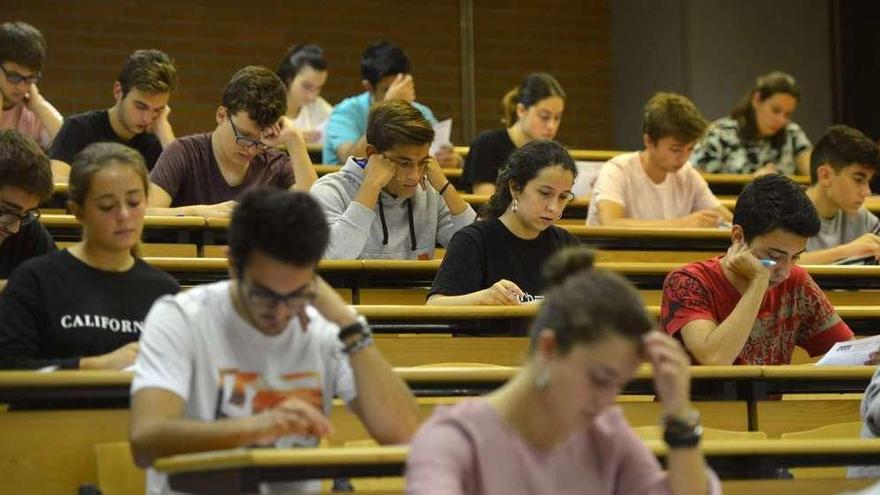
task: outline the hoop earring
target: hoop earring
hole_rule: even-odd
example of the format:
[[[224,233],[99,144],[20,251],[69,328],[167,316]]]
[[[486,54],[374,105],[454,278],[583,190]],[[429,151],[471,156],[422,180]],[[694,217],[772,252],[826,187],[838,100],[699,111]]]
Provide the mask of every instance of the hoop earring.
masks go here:
[[[541,370],[536,378],[535,377],[534,384],[535,388],[542,390],[547,388],[550,382],[550,376],[549,372],[546,368]]]
[[[518,207],[516,198],[513,198],[511,204],[512,210],[515,214],[517,211],[517,209]]]

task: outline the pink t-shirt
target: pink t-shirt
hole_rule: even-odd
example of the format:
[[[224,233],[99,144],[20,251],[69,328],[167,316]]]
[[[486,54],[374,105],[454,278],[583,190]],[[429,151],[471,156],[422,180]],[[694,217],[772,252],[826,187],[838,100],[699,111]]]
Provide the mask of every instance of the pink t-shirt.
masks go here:
[[[14,107],[7,110],[3,110],[0,116],[0,129],[14,129],[36,140],[39,145],[44,149],[48,149],[51,143],[49,135],[36,114],[31,111],[23,104],[19,104]]]
[[[593,189],[587,219],[587,225],[599,225],[598,207],[600,201],[611,201],[624,207],[626,218],[646,220],[660,220],[681,218],[700,210],[716,208],[721,204],[710,190],[704,178],[688,163],[675,173],[669,173],[661,184],[655,184],[645,172],[638,151],[615,156],[602,167]]]
[[[666,476],[655,456],[646,448],[626,422],[620,409],[614,407],[599,415],[590,427],[570,437],[567,442],[549,451],[536,450],[507,425],[488,401],[481,398],[464,401],[452,407],[440,408],[420,429],[411,445],[406,471],[406,489],[408,494],[479,494],[488,495],[547,494],[642,495],[671,493]],[[710,493],[721,493],[720,483],[710,471]]]

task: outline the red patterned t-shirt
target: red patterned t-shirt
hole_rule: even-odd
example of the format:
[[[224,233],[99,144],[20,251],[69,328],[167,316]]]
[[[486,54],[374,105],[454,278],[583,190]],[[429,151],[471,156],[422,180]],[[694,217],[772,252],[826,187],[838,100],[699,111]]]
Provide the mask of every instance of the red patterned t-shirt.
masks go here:
[[[812,356],[823,354],[836,342],[850,340],[854,334],[841,319],[822,291],[803,268],[795,266],[786,280],[767,291],[750,334],[734,364],[767,365],[790,364],[795,345],[802,347]],[[689,322],[697,320],[710,320],[720,324],[729,316],[742,296],[723,273],[719,257],[707,261],[693,263],[670,273],[664,281],[660,327],[669,334],[678,336],[679,330]]]

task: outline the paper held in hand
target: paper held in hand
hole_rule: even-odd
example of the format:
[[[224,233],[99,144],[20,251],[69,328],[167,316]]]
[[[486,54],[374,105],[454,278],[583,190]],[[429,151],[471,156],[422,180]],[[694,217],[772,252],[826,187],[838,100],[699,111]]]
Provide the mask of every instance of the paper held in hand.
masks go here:
[[[833,347],[815,364],[820,365],[862,365],[870,359],[870,354],[880,351],[880,335],[855,340],[835,343]]]
[[[436,124],[434,127],[435,136],[430,148],[430,154],[434,157],[443,145],[451,145],[451,141],[452,119],[447,119]]]

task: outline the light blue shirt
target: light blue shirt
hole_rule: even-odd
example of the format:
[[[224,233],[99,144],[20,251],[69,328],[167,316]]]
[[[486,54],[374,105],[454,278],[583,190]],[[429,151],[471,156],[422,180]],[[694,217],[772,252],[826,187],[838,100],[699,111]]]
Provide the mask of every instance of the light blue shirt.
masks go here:
[[[323,164],[339,164],[336,153],[337,146],[347,142],[353,143],[366,133],[369,110],[371,105],[371,96],[369,92],[365,92],[359,95],[347,98],[335,106],[331,113],[326,127],[322,160]],[[430,108],[414,101],[412,105],[419,110],[432,125],[439,123]]]

